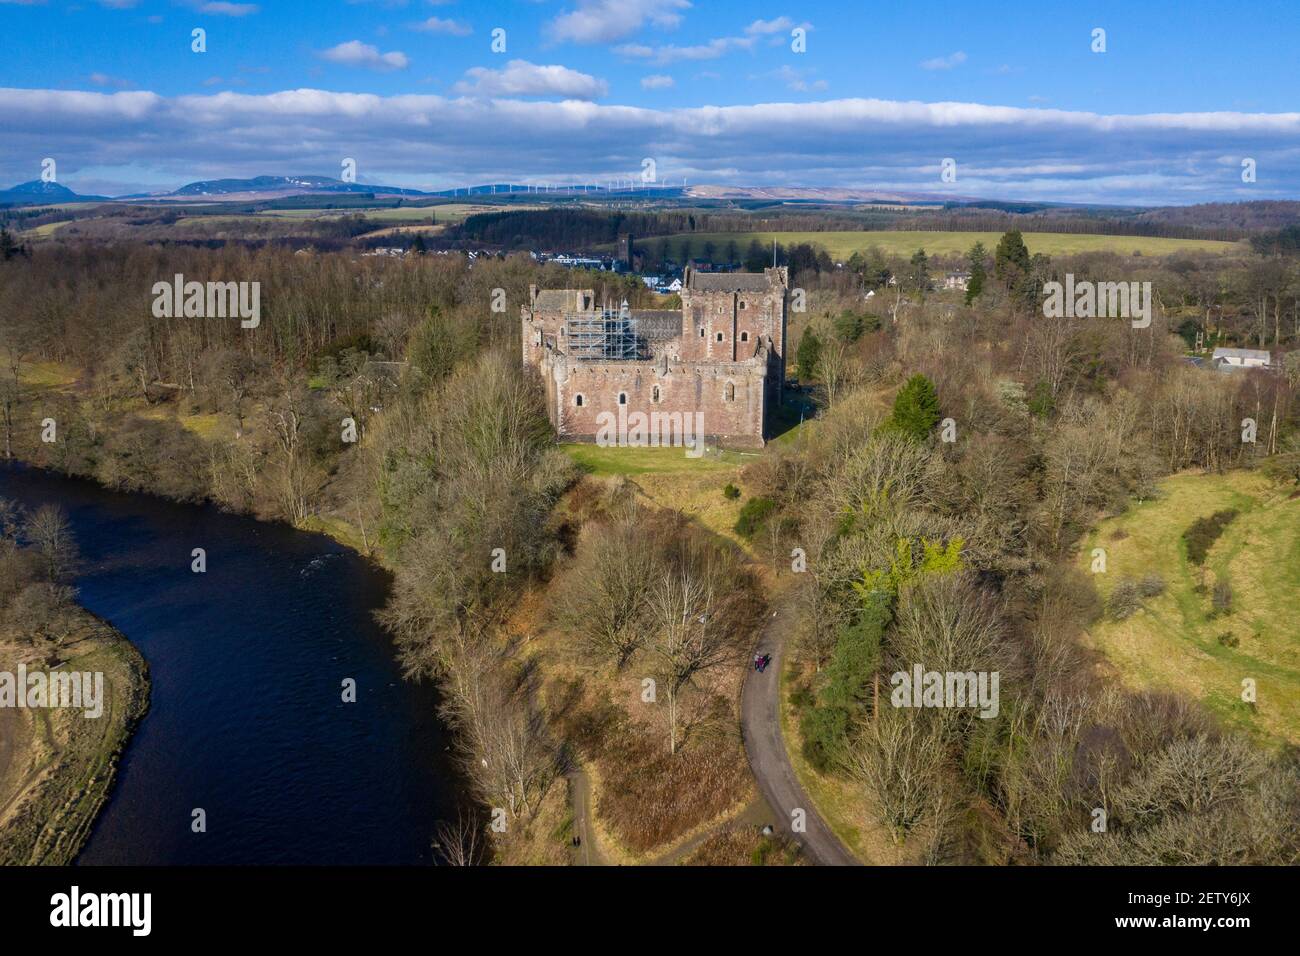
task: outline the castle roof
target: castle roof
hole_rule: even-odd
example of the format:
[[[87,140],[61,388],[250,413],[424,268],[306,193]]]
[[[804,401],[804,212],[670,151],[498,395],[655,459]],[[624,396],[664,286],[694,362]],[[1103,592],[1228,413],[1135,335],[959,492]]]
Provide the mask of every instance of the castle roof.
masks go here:
[[[579,296],[586,292],[588,304],[595,298],[591,290],[580,290],[564,289],[562,290],[542,290],[538,292],[533,305],[534,311],[587,311],[581,307]]]
[[[682,329],[682,316],[680,310],[661,310],[641,309],[631,311],[631,317],[635,321],[638,334],[648,340],[657,340],[670,339],[681,335]]]
[[[761,292],[771,289],[771,281],[765,273],[704,273],[691,271],[688,288],[705,292]]]

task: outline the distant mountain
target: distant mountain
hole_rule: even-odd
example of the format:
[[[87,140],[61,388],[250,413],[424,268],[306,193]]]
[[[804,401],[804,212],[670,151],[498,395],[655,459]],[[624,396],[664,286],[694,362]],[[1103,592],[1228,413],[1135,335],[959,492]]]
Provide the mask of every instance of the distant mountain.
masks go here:
[[[418,190],[389,186],[351,183],[323,176],[258,176],[246,179],[222,179],[190,183],[161,197],[153,196],[149,198],[176,198],[189,199],[206,197],[226,199],[245,198],[252,196],[277,196],[318,193],[340,193],[411,196],[431,195]]]
[[[685,191],[687,196],[704,199],[754,199],[843,204],[848,203],[880,203],[899,204],[916,203],[933,204],[954,201],[969,202],[975,197],[960,197],[938,193],[906,192],[868,188],[816,187],[759,187],[699,185],[687,187]]]
[[[104,201],[106,197],[98,196],[81,196],[60,183],[36,180],[17,185],[7,190],[0,190],[0,205],[26,205],[33,204],[40,205],[60,203]]]

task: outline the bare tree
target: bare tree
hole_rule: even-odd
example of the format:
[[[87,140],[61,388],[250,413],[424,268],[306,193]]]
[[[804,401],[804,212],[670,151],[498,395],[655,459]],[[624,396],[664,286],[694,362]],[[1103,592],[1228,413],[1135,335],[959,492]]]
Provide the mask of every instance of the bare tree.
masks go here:
[[[652,584],[662,567],[654,537],[647,534],[640,510],[635,508],[612,524],[593,529],[582,545],[556,607],[555,618],[570,632],[582,639],[588,648],[599,656],[610,658],[620,670],[645,640]]]
[[[25,534],[40,554],[47,579],[52,582],[61,580],[73,570],[78,556],[76,542],[64,511],[56,505],[44,505],[32,514],[26,523]]]
[[[7,366],[6,370],[8,374],[0,382],[0,411],[3,415],[3,423],[5,431],[5,460],[13,460],[13,439],[15,418],[22,396],[20,375],[23,358],[22,352],[11,343],[6,350]]]
[[[715,600],[714,582],[707,566],[699,567],[688,558],[678,562],[676,567],[663,571],[651,590],[649,604],[652,629],[647,646],[655,662],[656,675],[666,693],[669,719],[670,752],[675,754],[679,741],[679,698],[683,688],[701,673],[723,662],[727,656],[727,643],[721,622],[713,619]]]
[[[433,848],[438,858],[447,866],[479,866],[485,861],[487,848],[482,826],[474,815],[460,808],[455,822],[442,821],[437,826]]]

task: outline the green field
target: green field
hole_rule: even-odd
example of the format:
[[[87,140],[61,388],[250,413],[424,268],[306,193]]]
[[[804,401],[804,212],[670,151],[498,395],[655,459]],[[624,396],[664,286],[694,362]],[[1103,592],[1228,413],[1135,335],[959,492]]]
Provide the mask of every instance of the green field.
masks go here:
[[[735,242],[742,257],[754,239],[769,250],[774,239],[784,247],[805,243],[824,248],[836,261],[845,261],[854,253],[876,245],[888,254],[909,256],[921,247],[930,255],[964,254],[979,240],[991,254],[1003,234],[999,232],[872,231],[699,233],[666,237],[672,258],[681,260],[683,243],[689,242],[691,256],[704,256],[706,243],[713,243],[715,256],[724,256],[729,243]],[[1031,253],[1043,253],[1054,256],[1094,251],[1111,251],[1126,255],[1162,256],[1179,251],[1196,251],[1220,254],[1241,249],[1238,243],[1216,241],[1104,235],[1024,232],[1023,237]],[[648,238],[638,242],[639,247],[657,250],[660,239]]]
[[[1106,550],[1107,572],[1095,576],[1100,593],[1107,598],[1119,580],[1157,573],[1167,583],[1164,594],[1144,600],[1144,609],[1124,621],[1104,620],[1093,627],[1089,637],[1131,686],[1182,691],[1202,701],[1227,724],[1248,730],[1261,738],[1300,743],[1300,498],[1252,473],[1236,472],[1223,475],[1182,475],[1162,481],[1160,498],[1133,506],[1126,514],[1100,523],[1082,547],[1080,562],[1089,569],[1093,547]],[[1210,549],[1203,570],[1189,562],[1182,535],[1194,520],[1231,507],[1240,512]],[[1214,583],[1225,579],[1234,593],[1230,613],[1213,614],[1211,595]],[[1259,689],[1254,709],[1241,701],[1242,680],[1251,677]],[[1229,634],[1238,644],[1221,642]]]
[[[560,446],[584,471],[597,476],[643,475],[657,473],[694,472],[734,469],[747,460],[744,453],[718,449],[711,445],[703,456],[697,458],[687,457],[685,448],[677,447],[606,447],[582,443],[573,443]]]

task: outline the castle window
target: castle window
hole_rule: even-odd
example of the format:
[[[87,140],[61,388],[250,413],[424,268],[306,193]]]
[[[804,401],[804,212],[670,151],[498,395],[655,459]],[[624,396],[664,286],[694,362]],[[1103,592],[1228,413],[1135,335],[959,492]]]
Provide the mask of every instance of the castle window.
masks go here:
[[[583,407],[584,403],[584,396],[581,394],[577,394],[575,397],[575,407]]]
[[[653,387],[652,394],[652,402],[656,403],[660,403],[660,387],[657,385]]]
[[[739,304],[739,309],[744,311],[747,307],[747,304],[743,299]]]
[[[627,396],[625,392],[620,392],[618,396],[618,405],[627,405]]]
[[[735,388],[734,383],[729,382],[724,385],[724,401],[735,401]]]
[[[724,333],[718,332],[716,335],[716,342],[724,342]]]
[[[746,330],[741,332],[740,340],[743,342],[749,342],[749,334]]]
[[[702,327],[700,327],[699,332],[700,337],[704,337],[705,335],[705,329]]]

